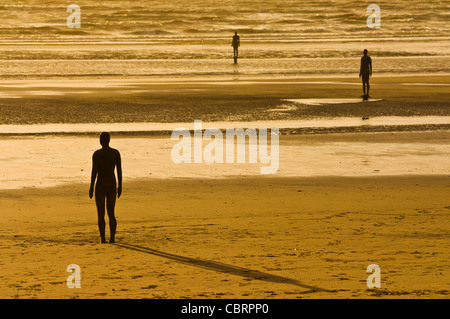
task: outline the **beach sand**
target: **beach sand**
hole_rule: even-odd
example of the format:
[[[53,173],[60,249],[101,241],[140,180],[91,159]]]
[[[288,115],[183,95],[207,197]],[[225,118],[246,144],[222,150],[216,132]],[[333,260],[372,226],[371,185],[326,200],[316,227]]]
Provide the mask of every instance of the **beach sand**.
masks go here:
[[[0,191],[1,281],[0,298],[304,298],[448,298],[450,291],[450,277],[448,263],[450,256],[449,240],[450,176],[410,176],[337,177],[238,177],[219,179],[146,179],[125,183],[122,197],[117,201],[116,212],[118,223],[116,244],[100,244],[94,200],[88,199],[88,183],[68,185],[58,187]],[[81,268],[81,289],[69,289],[66,284],[68,264],[78,264]],[[381,289],[368,289],[366,267],[375,263],[381,267]]]
[[[0,299],[183,299],[186,305],[197,303],[221,307],[207,299],[233,299],[266,300],[272,315],[277,311],[267,299],[381,299],[385,298],[450,299],[450,82],[449,1],[383,1],[380,6],[361,1],[247,1],[182,0],[178,1],[75,1],[76,5],[52,0],[22,0],[0,5],[0,240]],[[124,190],[115,207],[118,224],[115,244],[100,243],[95,200],[89,198],[93,153],[100,148],[99,133],[111,132],[111,147],[120,151]],[[361,56],[366,49],[374,62],[369,101],[362,101]],[[228,128],[256,130],[259,137],[228,134],[198,135],[217,126],[224,134]],[[380,266],[381,288],[368,288],[369,265]],[[67,281],[75,264],[81,268],[81,288],[70,288]],[[240,37],[239,59],[233,60],[231,41],[235,31]],[[193,162],[178,164],[180,145]],[[144,303],[146,314],[153,317],[157,303]],[[177,139],[181,130],[190,132],[192,139]],[[105,173],[108,165],[99,160],[99,172]],[[303,302],[294,312],[305,316]],[[127,316],[138,312],[134,306],[125,310]],[[106,240],[110,239],[106,215]],[[378,314],[378,307],[366,309]],[[103,305],[97,308],[105,316]],[[208,164],[214,155],[216,163]]]
[[[450,290],[449,248],[450,177],[446,173],[446,161],[436,161],[426,168],[427,154],[445,156],[449,135],[448,125],[439,128],[420,125],[414,128],[405,126],[402,133],[371,133],[368,125],[351,134],[331,134],[334,130],[288,132],[279,140],[282,146],[326,147],[327,143],[366,143],[371,150],[381,143],[392,143],[392,150],[406,156],[410,153],[395,148],[395,143],[428,143],[436,145],[410,154],[424,157],[418,172],[413,160],[404,169],[412,168],[411,174],[378,175],[372,171],[384,168],[370,166],[370,176],[340,176],[335,172],[325,176],[313,176],[314,169],[305,176],[237,176],[225,178],[147,178],[125,181],[123,195],[117,202],[118,231],[116,244],[99,244],[95,203],[88,198],[88,171],[85,183],[70,183],[58,187],[0,190],[1,298],[348,298],[448,298]],[[285,120],[320,118],[394,116],[449,116],[449,76],[409,77],[373,78],[371,94],[378,102],[313,105],[301,105],[284,101],[288,99],[335,98],[359,97],[361,89],[358,79],[307,79],[278,81],[167,81],[151,83],[136,80],[36,81],[2,81],[0,104],[1,124],[153,122],[230,121]],[[375,263],[381,267],[381,289],[368,289],[366,267]],[[66,284],[70,263],[81,266],[81,289],[69,289]],[[369,162],[358,148],[359,158],[349,155],[356,173]],[[398,165],[390,151],[379,150]],[[440,174],[429,174],[434,165],[441,170]]]

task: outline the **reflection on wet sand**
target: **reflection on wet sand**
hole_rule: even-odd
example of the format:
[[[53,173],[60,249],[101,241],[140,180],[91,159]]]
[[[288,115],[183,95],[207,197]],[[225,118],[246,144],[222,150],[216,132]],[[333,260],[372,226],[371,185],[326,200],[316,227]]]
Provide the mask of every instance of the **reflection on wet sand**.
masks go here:
[[[361,119],[363,118],[352,117],[321,119],[270,121],[232,122],[203,122],[204,128],[217,128],[221,129],[234,128],[277,128],[281,129],[294,128],[319,128],[350,127],[372,125],[372,126],[393,125],[429,125],[450,124],[450,116],[422,116],[412,117],[390,116]],[[0,135],[23,134],[33,135],[55,133],[98,133],[103,131],[114,132],[145,132],[172,131],[179,128],[194,129],[194,122],[190,123],[96,123],[74,124],[43,124],[21,125],[0,125]],[[310,100],[316,104],[317,100]]]
[[[448,159],[450,155],[448,135],[444,132],[398,133],[381,133],[330,135],[292,136],[281,136],[279,148],[279,171],[274,176],[283,177],[332,176],[422,175],[449,174]],[[2,171],[0,173],[0,189],[11,189],[29,187],[47,187],[67,183],[88,183],[90,174],[92,152],[99,148],[98,136],[50,136],[7,137],[0,139]],[[178,141],[171,140],[170,137],[115,136],[111,146],[122,151],[124,182],[135,179],[156,178],[221,178],[245,176],[259,176],[262,163],[249,163],[248,159],[242,164],[229,163],[217,164],[196,163],[188,164],[175,164],[171,157],[171,150]],[[210,143],[203,141],[203,148]]]

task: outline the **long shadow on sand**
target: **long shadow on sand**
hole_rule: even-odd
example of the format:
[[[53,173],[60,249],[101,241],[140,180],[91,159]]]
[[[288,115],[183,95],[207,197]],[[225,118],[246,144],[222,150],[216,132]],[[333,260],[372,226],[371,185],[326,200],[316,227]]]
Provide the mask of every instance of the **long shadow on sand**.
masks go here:
[[[237,266],[230,265],[214,261],[204,260],[187,257],[164,252],[149,248],[136,245],[126,244],[120,243],[122,244],[115,243],[114,245],[125,248],[146,253],[173,260],[177,262],[185,264],[219,272],[226,273],[248,278],[270,282],[289,284],[312,290],[317,291],[327,291],[324,289],[304,284],[298,281],[293,279],[249,269]]]

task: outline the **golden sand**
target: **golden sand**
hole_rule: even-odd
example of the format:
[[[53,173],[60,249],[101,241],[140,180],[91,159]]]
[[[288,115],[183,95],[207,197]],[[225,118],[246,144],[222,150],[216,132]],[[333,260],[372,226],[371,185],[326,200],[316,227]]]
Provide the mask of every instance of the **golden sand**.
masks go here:
[[[448,265],[450,255],[449,240],[450,176],[392,176],[357,178],[332,177],[308,178],[236,178],[215,180],[191,179],[157,180],[151,179],[124,184],[123,196],[117,202],[118,231],[115,244],[99,244],[94,201],[88,199],[88,183],[53,188],[0,191],[1,213],[1,298],[370,298],[374,297],[417,298],[447,298],[450,291]],[[81,269],[81,289],[69,289],[66,284],[68,264],[78,264]],[[381,289],[368,289],[366,267],[374,263],[381,267]]]

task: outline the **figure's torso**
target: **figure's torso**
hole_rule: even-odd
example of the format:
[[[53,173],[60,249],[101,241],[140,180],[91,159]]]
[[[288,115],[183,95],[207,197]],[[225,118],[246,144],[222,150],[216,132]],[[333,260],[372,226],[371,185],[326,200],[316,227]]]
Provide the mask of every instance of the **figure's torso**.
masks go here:
[[[116,181],[114,171],[119,159],[119,152],[112,148],[102,148],[94,153],[94,157],[97,163],[98,167],[98,173],[97,182],[104,182],[108,183]]]
[[[370,72],[371,58],[368,56],[363,56],[361,59],[361,72],[364,73],[368,73]]]

